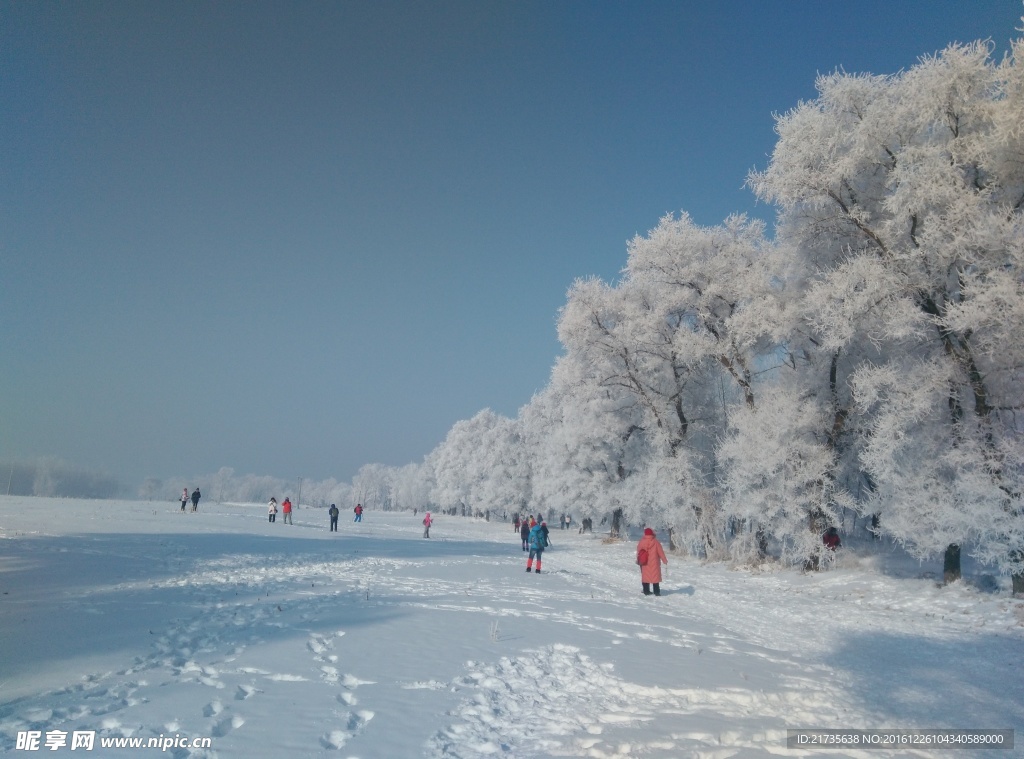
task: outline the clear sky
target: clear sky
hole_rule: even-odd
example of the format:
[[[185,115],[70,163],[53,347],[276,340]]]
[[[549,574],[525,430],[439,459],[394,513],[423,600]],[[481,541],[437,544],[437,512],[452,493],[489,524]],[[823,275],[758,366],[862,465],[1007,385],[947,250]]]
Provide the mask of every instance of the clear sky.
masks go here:
[[[743,186],[748,170],[764,168],[774,144],[773,117],[814,96],[815,75],[831,71],[893,73],[955,41],[991,38],[1000,56],[1020,25],[1020,0],[808,0],[617,2],[442,0],[435,2],[0,2],[0,460],[53,456],[139,484],[144,477],[205,474],[230,465],[240,474],[349,479],[363,463],[401,464],[422,460],[455,422],[488,407],[512,417],[545,384],[558,351],[554,320],[574,277],[614,278],[625,264],[627,240],[654,227],[663,214],[684,210],[708,226],[737,211],[773,218]]]

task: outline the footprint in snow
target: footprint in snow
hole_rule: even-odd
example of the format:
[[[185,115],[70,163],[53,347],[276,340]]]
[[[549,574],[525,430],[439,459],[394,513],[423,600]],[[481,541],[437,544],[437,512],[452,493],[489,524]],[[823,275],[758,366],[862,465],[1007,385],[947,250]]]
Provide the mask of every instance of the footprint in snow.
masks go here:
[[[319,655],[333,647],[331,643],[327,639],[320,635],[312,635],[307,643],[307,648],[313,653]]]
[[[349,739],[362,731],[375,714],[370,711],[361,711],[344,715],[345,723],[344,729],[332,730],[320,737],[320,744],[325,748],[331,750],[341,749]]]
[[[353,689],[361,685],[368,684],[375,684],[375,681],[362,680],[351,674],[345,674],[342,683],[346,688]]]
[[[210,730],[211,735],[218,738],[226,736],[229,732],[242,726],[245,722],[244,718],[238,715],[234,715],[222,719],[213,724]]]
[[[256,687],[249,685],[239,685],[236,690],[235,697],[234,695],[235,700],[246,700],[259,691]]]
[[[399,687],[404,689],[415,690],[421,689],[432,690],[440,690],[449,687],[444,683],[432,680],[428,681],[416,681],[404,684]]]

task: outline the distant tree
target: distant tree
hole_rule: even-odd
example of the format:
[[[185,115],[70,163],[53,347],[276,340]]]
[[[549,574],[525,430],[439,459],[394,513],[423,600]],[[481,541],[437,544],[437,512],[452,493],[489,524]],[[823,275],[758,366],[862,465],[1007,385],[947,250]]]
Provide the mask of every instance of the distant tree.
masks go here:
[[[149,501],[156,500],[173,500],[180,496],[180,490],[176,491],[170,491],[165,486],[163,480],[151,477],[144,480],[138,491],[138,497]]]

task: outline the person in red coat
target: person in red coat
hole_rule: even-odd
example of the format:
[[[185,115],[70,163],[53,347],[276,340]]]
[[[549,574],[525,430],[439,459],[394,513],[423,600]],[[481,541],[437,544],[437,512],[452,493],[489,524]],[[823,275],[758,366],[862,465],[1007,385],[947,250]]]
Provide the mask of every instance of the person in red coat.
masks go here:
[[[650,528],[645,528],[643,536],[637,544],[637,562],[640,566],[641,570],[642,589],[644,595],[651,595],[651,587],[653,584],[653,594],[660,597],[661,569],[661,564],[668,564],[667,559],[662,546],[655,536],[655,532]]]
[[[292,505],[289,498],[286,497],[282,503],[283,521],[287,524],[293,524],[292,519]]]

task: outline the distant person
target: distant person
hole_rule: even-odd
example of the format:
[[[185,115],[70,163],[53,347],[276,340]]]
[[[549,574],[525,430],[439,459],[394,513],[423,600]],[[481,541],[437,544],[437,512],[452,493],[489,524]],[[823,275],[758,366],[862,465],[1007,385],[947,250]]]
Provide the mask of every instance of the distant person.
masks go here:
[[[287,496],[282,503],[283,522],[287,524],[293,524],[292,517],[292,504]]]
[[[338,527],[338,523],[339,511],[335,504],[331,504],[329,509],[330,525],[330,531],[337,531]]]
[[[191,493],[192,512],[196,512],[198,508],[198,504],[200,500],[201,496],[200,490],[198,487]]]
[[[276,498],[272,497],[269,502],[268,507],[268,521],[273,524],[276,520],[276,516],[278,512],[278,506],[276,500]]]
[[[836,527],[832,526],[827,529],[823,536],[823,543],[827,549],[834,551],[842,545],[840,537]]]
[[[661,570],[661,563],[668,563],[662,546],[656,537],[653,529],[645,528],[643,536],[637,544],[637,563],[641,569],[642,591],[645,596],[651,595],[651,585],[655,596],[660,596]]]
[[[543,522],[534,526],[530,531],[528,536],[529,548],[529,553],[526,568],[526,572],[530,572],[541,573],[542,556],[544,549],[547,547],[546,526]],[[535,556],[536,558],[536,569],[532,569]]]
[[[425,516],[423,520],[423,524],[425,528],[423,536],[425,538],[429,538],[429,531],[432,524],[432,520],[430,512],[428,511]]]
[[[579,531],[579,534],[582,534],[590,532],[592,533],[592,520],[589,516],[582,519],[581,524]]]
[[[522,543],[522,551],[528,551],[528,540],[531,527],[528,521],[524,519],[520,525],[520,536]]]
[[[181,512],[186,512],[186,506],[189,500],[189,493],[187,487],[185,487],[181,496]]]
[[[354,509],[355,518],[354,516],[354,522],[361,522],[363,511],[363,507],[358,503]]]
[[[521,521],[518,511],[514,516],[513,523],[514,528],[514,532],[518,533],[520,529],[520,525]]]

